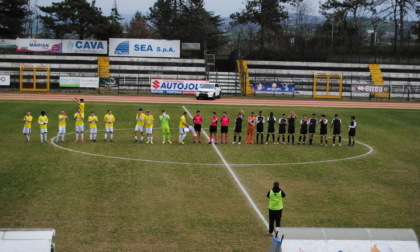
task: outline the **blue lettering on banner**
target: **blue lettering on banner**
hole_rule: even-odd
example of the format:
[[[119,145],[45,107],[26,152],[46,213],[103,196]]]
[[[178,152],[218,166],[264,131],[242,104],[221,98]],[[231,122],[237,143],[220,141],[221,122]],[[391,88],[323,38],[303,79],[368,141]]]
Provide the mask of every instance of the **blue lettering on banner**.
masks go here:
[[[104,49],[104,46],[102,42],[94,41],[77,41],[76,44],[76,48],[81,49]]]
[[[147,52],[149,51],[153,52],[153,48],[152,45],[140,44],[135,44],[134,46],[134,50],[137,51]]]

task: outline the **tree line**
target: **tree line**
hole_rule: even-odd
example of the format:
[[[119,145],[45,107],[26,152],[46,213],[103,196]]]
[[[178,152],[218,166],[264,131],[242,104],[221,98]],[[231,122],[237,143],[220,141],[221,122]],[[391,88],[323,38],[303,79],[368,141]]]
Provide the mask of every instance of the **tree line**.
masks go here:
[[[104,40],[113,37],[168,39],[176,39],[182,42],[201,43],[200,53],[192,52],[184,52],[183,57],[202,57],[205,53],[229,55],[233,58],[291,60],[309,60],[317,55],[375,53],[406,53],[412,55],[412,51],[417,52],[420,32],[420,2],[415,0],[326,0],[319,6],[323,19],[317,18],[312,5],[306,0],[246,0],[242,9],[230,15],[229,24],[224,23],[224,18],[205,9],[204,0],[156,0],[147,13],[135,12],[133,18],[128,22],[122,23],[122,18],[115,1],[111,12],[107,15],[97,6],[95,0],[62,0],[43,6],[38,5],[37,0],[0,0],[0,39],[21,37],[95,39]],[[381,48],[380,37],[386,35],[393,38],[386,49]],[[393,26],[393,31],[384,35],[384,27]],[[417,42],[408,34],[417,34]],[[408,18],[417,22],[407,23]]]

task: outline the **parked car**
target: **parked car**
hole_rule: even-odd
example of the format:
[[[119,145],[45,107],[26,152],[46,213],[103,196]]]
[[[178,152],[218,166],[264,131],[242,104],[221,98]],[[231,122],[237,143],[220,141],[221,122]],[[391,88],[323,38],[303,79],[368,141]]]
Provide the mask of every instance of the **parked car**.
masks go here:
[[[196,98],[197,100],[201,98],[209,98],[214,100],[216,98],[221,98],[221,88],[219,84],[215,83],[205,83],[200,85],[196,92]]]

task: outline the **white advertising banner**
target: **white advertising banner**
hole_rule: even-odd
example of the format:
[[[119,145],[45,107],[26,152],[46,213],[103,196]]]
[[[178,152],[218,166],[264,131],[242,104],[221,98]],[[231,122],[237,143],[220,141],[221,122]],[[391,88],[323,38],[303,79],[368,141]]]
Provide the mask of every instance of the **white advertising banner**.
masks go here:
[[[0,86],[10,86],[10,75],[0,75]]]
[[[122,56],[145,57],[153,57],[176,58],[180,58],[180,40],[165,40],[143,39],[125,39],[109,38],[109,56]]]
[[[99,78],[95,77],[60,77],[59,82],[59,86],[62,87],[85,88],[98,88],[99,86]]]
[[[0,48],[16,48],[16,40],[6,39],[0,39]]]
[[[184,94],[195,95],[198,88],[201,84],[210,82],[207,80],[198,80],[166,79],[151,79],[151,93],[162,94]]]
[[[108,41],[101,41],[79,40],[62,40],[62,53],[66,53],[85,54],[107,54]]]
[[[19,52],[44,52],[57,53],[61,53],[62,51],[62,40],[46,39],[22,39],[18,38],[17,40],[16,38],[16,51]]]
[[[83,88],[98,88],[99,86],[99,78],[97,77],[82,77],[84,78],[80,78],[80,87]]]

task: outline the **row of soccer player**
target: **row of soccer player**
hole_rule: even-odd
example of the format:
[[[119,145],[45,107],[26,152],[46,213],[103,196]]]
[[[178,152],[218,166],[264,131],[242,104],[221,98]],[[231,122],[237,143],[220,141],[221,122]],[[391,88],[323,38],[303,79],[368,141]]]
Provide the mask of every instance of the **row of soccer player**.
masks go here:
[[[254,133],[256,128],[256,143],[268,144],[271,134],[272,142],[276,144],[282,143],[286,145],[286,134],[287,136],[287,144],[295,144],[295,125],[297,117],[293,111],[286,117],[286,113],[282,115],[278,122],[272,111],[268,117],[264,117],[261,110],[256,117],[253,111],[247,119],[247,131],[245,143],[254,144]],[[328,145],[328,120],[325,115],[321,115],[321,119],[317,119],[316,114],[312,114],[311,119],[304,115],[300,122],[300,131],[298,144],[305,144],[307,136],[309,132],[309,145],[312,145],[317,125],[320,125],[320,141],[321,145]],[[203,122],[203,118],[199,110],[193,118],[193,127],[188,124],[186,118],[187,113],[185,111],[181,116],[179,122],[179,137],[178,142],[183,145],[186,135],[190,130],[194,136],[193,143],[201,143],[201,131]],[[153,144],[153,132],[154,118],[148,109],[145,114],[141,108],[136,115],[136,125],[134,131],[134,142],[138,142],[138,133],[140,133],[140,142],[143,142],[144,134],[144,128],[146,132],[147,142]],[[210,125],[209,129],[210,135],[209,143],[218,143],[217,129],[219,121],[221,126],[220,131],[220,143],[228,143],[228,129],[230,118],[225,111],[219,119],[215,111],[213,112],[210,121]],[[76,137],[75,142],[79,142],[79,135],[81,142],[84,142],[84,113],[80,107],[74,115]],[[172,143],[169,124],[170,117],[164,109],[159,117],[161,125],[163,142]],[[106,143],[109,134],[109,141],[113,142],[113,128],[115,121],[115,117],[109,109],[103,119],[105,126],[104,140]],[[241,143],[244,112],[241,110],[237,115],[234,121],[234,129],[233,144]],[[344,131],[342,121],[336,113],[329,129],[333,129],[333,147],[336,142],[336,137],[338,137],[338,145],[341,146],[341,133]],[[66,132],[66,122],[70,119],[64,110],[58,116],[59,128],[56,140],[58,143],[60,136],[63,143]],[[47,141],[47,133],[48,117],[43,110],[38,119],[38,124],[40,124],[40,132],[41,142]],[[92,112],[88,118],[90,133],[90,141],[96,142],[98,117]],[[32,117],[29,111],[24,117],[24,126],[23,133],[26,137],[26,141],[30,141]],[[350,120],[349,128],[348,132],[349,136],[349,145],[354,145],[356,133],[356,124],[355,118],[353,115]],[[275,127],[278,123],[279,127],[277,141],[275,137]],[[267,123],[266,139],[264,143],[264,128]]]

